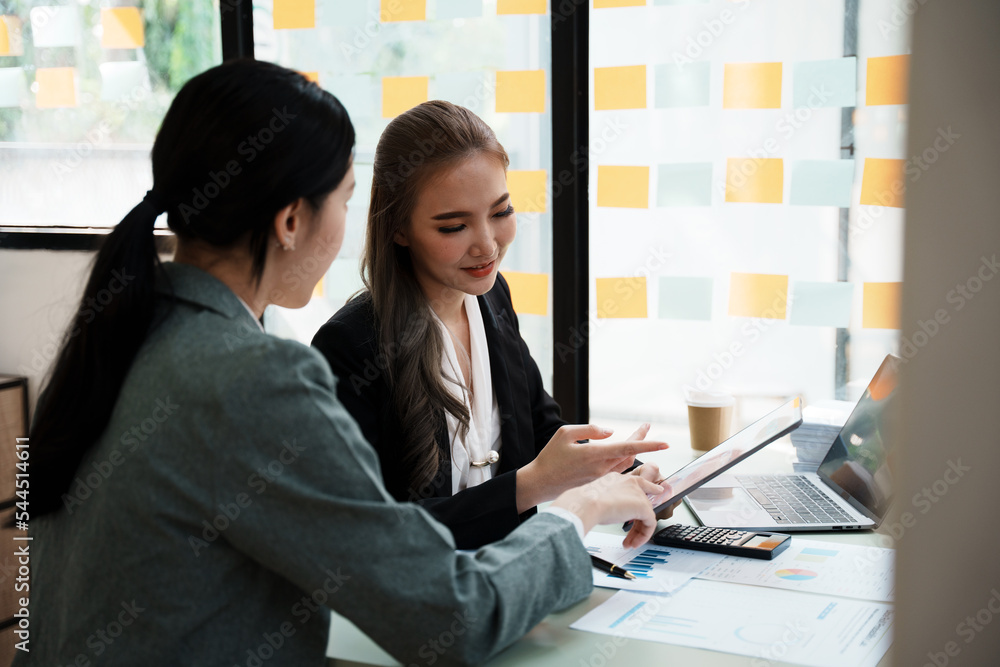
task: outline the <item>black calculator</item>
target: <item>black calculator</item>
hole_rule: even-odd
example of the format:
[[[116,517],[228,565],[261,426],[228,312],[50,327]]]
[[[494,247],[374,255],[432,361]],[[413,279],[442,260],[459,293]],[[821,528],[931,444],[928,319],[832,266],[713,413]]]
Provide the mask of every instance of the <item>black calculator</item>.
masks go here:
[[[786,534],[737,530],[732,529],[674,524],[663,529],[654,534],[652,541],[658,545],[720,553],[728,555],[770,560],[787,548],[791,542],[791,536]]]

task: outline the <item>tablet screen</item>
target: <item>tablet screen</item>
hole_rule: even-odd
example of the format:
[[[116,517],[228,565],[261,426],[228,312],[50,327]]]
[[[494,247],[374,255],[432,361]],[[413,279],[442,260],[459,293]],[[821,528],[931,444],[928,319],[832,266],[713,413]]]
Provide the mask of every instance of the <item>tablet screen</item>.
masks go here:
[[[789,433],[802,423],[800,398],[795,398],[758,420],[706,453],[667,477],[661,484],[670,487],[669,498],[655,508],[657,512],[663,509],[766,445]]]

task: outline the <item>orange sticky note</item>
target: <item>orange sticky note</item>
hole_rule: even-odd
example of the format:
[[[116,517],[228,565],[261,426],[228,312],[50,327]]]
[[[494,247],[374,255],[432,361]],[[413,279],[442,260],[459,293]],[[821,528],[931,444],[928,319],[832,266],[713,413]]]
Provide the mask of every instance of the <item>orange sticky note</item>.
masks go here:
[[[75,68],[69,67],[59,68],[40,68],[36,70],[36,81],[37,85],[36,108],[54,108],[73,107],[77,106],[75,87]]]
[[[547,209],[547,170],[507,170],[507,185],[511,202],[517,212],[544,213]]]
[[[594,9],[627,7],[646,6],[646,0],[594,0]]]
[[[780,108],[781,100],[782,62],[773,63],[725,63],[724,74],[723,108],[730,109]]]
[[[498,71],[496,75],[496,112],[545,112],[545,70],[526,70],[524,71]]]
[[[546,0],[498,0],[497,5],[497,15],[530,14],[545,14],[547,11]]]
[[[595,110],[634,109],[645,109],[647,105],[646,86],[646,65],[596,68],[594,69]]]
[[[392,118],[410,109],[415,106],[428,100],[428,91],[429,79],[425,76],[415,77],[382,77],[382,118]]]
[[[863,315],[862,328],[900,329],[901,282],[895,282],[873,283],[863,283]]]
[[[300,73],[307,79],[312,82],[319,83],[319,71],[304,71]]]
[[[117,7],[101,10],[102,34],[102,48],[140,48],[144,46],[144,30],[141,16],[138,7]]]
[[[738,203],[781,203],[783,199],[783,158],[731,158],[727,160],[726,185],[726,201]]]
[[[728,312],[730,316],[775,319],[785,319],[788,293],[788,275],[741,273],[733,272],[730,278],[730,291]]]
[[[517,315],[530,314],[546,316],[548,312],[548,294],[549,278],[548,274],[513,272],[504,271],[503,275],[507,282],[510,289],[513,307]]]
[[[315,0],[273,0],[273,29],[298,29],[315,28]]]
[[[867,64],[866,106],[906,104],[908,100],[909,55],[868,58]]]
[[[860,204],[895,207],[904,208],[905,182],[904,175],[905,161],[901,159],[890,159],[866,158],[864,164]]]
[[[599,166],[597,180],[597,207],[649,208],[649,186],[650,168],[646,166]]]
[[[0,15],[0,56],[18,56],[23,55],[23,46],[21,24],[20,20],[17,16],[9,15]]]
[[[596,278],[597,318],[647,318],[647,292],[646,277],[638,277],[602,278]]]
[[[426,19],[426,0],[381,0],[380,10],[380,21],[385,22],[418,21],[422,21]]]

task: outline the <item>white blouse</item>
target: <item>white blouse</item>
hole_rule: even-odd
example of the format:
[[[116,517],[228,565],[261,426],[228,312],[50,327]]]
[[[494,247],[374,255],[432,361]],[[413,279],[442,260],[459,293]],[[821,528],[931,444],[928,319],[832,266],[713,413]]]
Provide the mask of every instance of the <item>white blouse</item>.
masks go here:
[[[469,320],[472,394],[467,390],[459,363],[455,339],[450,331],[435,313],[444,341],[444,353],[442,357],[442,373],[446,385],[456,399],[464,403],[470,415],[470,429],[464,440],[459,435],[459,421],[446,412],[449,440],[451,444],[452,480],[452,490],[453,494],[491,479],[497,473],[498,463],[480,467],[472,466],[471,462],[487,462],[490,451],[500,453],[501,441],[501,424],[499,408],[493,391],[488,344],[482,316],[478,300],[475,296],[465,294],[464,305]]]

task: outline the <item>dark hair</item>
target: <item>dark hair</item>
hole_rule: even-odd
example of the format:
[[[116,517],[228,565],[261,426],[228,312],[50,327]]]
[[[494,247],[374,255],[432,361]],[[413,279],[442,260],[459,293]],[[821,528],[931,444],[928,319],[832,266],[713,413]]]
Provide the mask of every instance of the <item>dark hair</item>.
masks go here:
[[[510,160],[490,127],[469,109],[436,99],[419,105],[392,120],[383,133],[376,148],[372,189],[361,275],[370,294],[379,328],[380,344],[390,362],[387,375],[393,405],[405,436],[404,462],[410,471],[410,483],[415,495],[435,477],[441,462],[436,436],[447,411],[457,419],[464,434],[469,428],[469,415],[465,405],[450,393],[441,375],[441,361],[444,348],[443,338],[431,315],[430,303],[415,277],[409,249],[394,242],[397,231],[408,229],[419,192],[434,175],[471,157],[484,154],[495,159],[506,170]]]
[[[154,287],[160,261],[154,246],[153,227],[160,212],[168,212],[168,225],[179,238],[203,241],[220,248],[249,244],[253,258],[252,275],[259,284],[277,211],[303,197],[314,209],[340,184],[350,166],[355,132],[345,109],[336,98],[293,70],[255,60],[234,60],[193,77],[178,93],[164,118],[152,150],[153,188],[141,204],[132,209],[108,236],[97,255],[79,307],[72,320],[36,412],[31,431],[33,517],[56,510],[86,452],[104,432],[131,364],[154,323]]]

